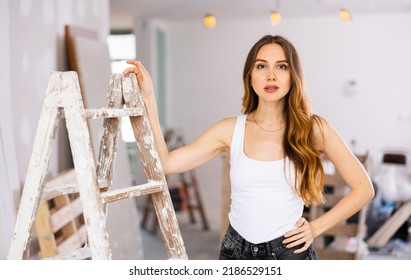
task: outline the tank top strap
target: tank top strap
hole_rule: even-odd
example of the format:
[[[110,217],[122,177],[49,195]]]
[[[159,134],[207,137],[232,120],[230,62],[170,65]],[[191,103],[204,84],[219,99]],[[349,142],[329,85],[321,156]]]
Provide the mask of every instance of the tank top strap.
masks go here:
[[[230,151],[230,159],[233,160],[239,157],[241,157],[243,150],[245,131],[245,127],[247,116],[248,115],[240,115],[236,117],[238,118],[237,119],[235,127],[233,134]]]

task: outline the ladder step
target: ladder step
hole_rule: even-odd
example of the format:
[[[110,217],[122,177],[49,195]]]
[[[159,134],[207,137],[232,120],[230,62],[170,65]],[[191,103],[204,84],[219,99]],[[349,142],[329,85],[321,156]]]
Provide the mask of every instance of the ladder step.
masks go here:
[[[83,113],[83,116],[88,119],[110,118],[141,116],[143,115],[143,109],[138,107],[133,108],[113,109],[108,108],[94,109],[85,109]],[[59,118],[65,118],[65,114],[64,109],[61,108],[61,109],[59,113]]]
[[[78,249],[64,254],[60,254],[53,257],[43,259],[46,260],[80,260],[91,259],[91,251],[89,247],[85,247]]]
[[[158,181],[150,181],[150,182],[140,185],[119,189],[114,190],[101,193],[101,198],[103,203],[109,203],[123,199],[135,197],[154,193],[162,191],[164,187],[163,183]]]
[[[70,184],[61,185],[61,186],[57,185],[53,185],[48,187],[43,188],[42,194],[42,198],[44,198],[48,200],[54,198],[58,196],[70,194],[79,192],[79,189],[77,183],[68,183]],[[109,183],[105,180],[103,179],[99,179],[98,181],[98,185],[100,189],[109,187]]]
[[[88,119],[109,118],[127,117],[134,116],[142,116],[143,112],[142,108],[137,107],[135,108],[111,109],[110,108],[92,109],[88,109],[84,110],[83,116],[84,116]]]

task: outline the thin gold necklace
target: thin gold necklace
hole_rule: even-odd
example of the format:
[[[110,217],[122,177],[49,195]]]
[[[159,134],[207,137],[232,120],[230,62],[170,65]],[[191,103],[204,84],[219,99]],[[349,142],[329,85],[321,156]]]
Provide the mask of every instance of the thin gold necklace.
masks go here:
[[[259,125],[257,121],[255,119],[255,114],[253,114],[253,120],[255,123],[261,130],[272,133],[277,132],[281,130],[285,127],[285,124],[278,129],[274,130],[270,130],[266,129]]]

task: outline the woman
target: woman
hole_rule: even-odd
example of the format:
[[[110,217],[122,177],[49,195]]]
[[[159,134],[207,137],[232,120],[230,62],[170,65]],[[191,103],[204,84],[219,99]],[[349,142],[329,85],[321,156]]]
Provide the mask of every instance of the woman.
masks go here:
[[[229,218],[230,224],[221,246],[220,259],[315,259],[315,254],[312,248],[313,239],[340,222],[352,216],[373,198],[374,192],[370,179],[360,163],[352,153],[332,126],[324,119],[312,113],[305,91],[299,56],[291,43],[285,37],[268,35],[261,38],[251,49],[246,60],[243,75],[245,91],[243,99],[243,115],[224,119],[216,123],[191,144],[173,151],[169,152],[163,138],[159,123],[152,81],[149,74],[141,63],[133,60],[127,63],[136,66],[125,69],[124,74],[135,73],[141,89],[141,93],[146,106],[161,161],[166,174],[183,172],[194,168],[225,152],[230,154],[231,204]],[[310,222],[302,218],[303,206],[324,202],[322,191],[325,177],[320,158],[323,153],[328,157],[345,180],[351,190],[338,204],[322,216]]]

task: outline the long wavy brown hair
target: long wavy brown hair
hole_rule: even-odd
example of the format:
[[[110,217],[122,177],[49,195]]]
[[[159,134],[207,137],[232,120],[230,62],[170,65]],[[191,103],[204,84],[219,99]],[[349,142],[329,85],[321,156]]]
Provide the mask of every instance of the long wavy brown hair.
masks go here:
[[[284,113],[286,124],[283,142],[284,152],[294,164],[296,172],[295,173],[294,185],[306,205],[324,203],[323,188],[325,177],[320,157],[320,152],[314,146],[314,135],[313,126],[315,121],[321,129],[321,123],[319,117],[313,114],[306,94],[302,69],[299,57],[297,52],[293,45],[285,38],[281,36],[266,35],[256,42],[248,54],[245,64],[243,74],[243,80],[245,91],[242,101],[243,113],[248,114],[254,111],[258,106],[259,99],[250,82],[251,78],[251,73],[254,66],[258,52],[262,46],[269,44],[278,44],[283,48],[288,62],[291,76],[291,87],[289,92],[285,97]]]

